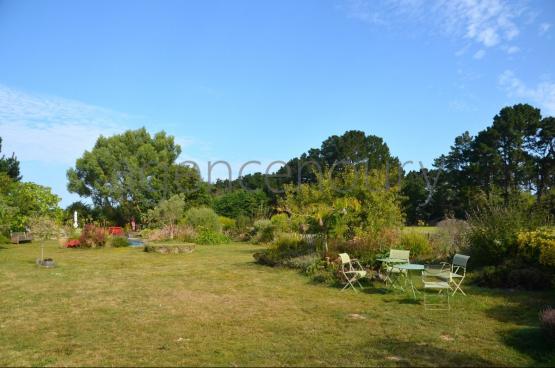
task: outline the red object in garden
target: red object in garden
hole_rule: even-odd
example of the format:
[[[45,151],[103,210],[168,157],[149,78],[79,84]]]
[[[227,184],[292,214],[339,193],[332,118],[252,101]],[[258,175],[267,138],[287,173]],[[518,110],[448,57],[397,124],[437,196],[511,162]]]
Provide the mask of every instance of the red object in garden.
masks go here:
[[[114,236],[125,236],[125,235],[124,231],[122,227],[109,227],[108,230],[108,234]]]
[[[67,249],[68,248],[76,248],[80,246],[80,241],[77,239],[71,239],[73,240],[68,240],[65,245]]]

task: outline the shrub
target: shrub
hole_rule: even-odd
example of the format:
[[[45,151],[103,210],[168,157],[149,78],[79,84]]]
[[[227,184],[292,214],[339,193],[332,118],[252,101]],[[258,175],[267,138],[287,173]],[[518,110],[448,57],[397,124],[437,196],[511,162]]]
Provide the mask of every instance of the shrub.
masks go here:
[[[6,244],[10,243],[10,239],[9,239],[5,236],[2,234],[0,234],[0,244]]]
[[[212,209],[205,207],[200,208],[194,208],[190,209],[186,212],[183,220],[185,224],[192,226],[196,230],[202,227],[211,231],[217,233],[221,232],[222,226],[220,223],[218,215]]]
[[[79,239],[70,239],[63,245],[67,248],[76,248],[80,247],[80,243]]]
[[[528,210],[516,205],[502,206],[488,205],[471,213],[469,219],[469,226],[467,234],[467,238],[470,249],[470,253],[476,265],[495,265],[500,263],[508,258],[516,255],[517,251],[517,238],[519,232],[536,228],[547,222],[541,214],[530,213]]]
[[[275,229],[280,232],[287,232],[291,231],[291,222],[288,215],[284,214],[276,214],[278,215],[274,215],[271,219],[271,222]]]
[[[421,258],[430,255],[432,249],[430,243],[427,236],[421,233],[415,232],[409,232],[407,233],[403,233],[400,240],[399,247],[406,250],[410,250],[411,256],[417,258]]]
[[[466,233],[469,226],[466,221],[454,219],[447,219],[437,223],[437,232],[430,234],[430,244],[432,248],[432,253],[436,259],[446,259],[450,258],[455,254],[466,249],[467,247],[467,242]]]
[[[110,243],[112,247],[117,248],[124,247],[128,247],[129,245],[127,238],[123,237],[115,236],[117,237],[112,237]]]
[[[198,234],[195,239],[195,243],[203,245],[213,245],[224,244],[229,243],[229,238],[220,232],[216,232],[208,228],[200,227],[198,230]]]
[[[221,225],[224,232],[229,233],[233,232],[236,228],[236,221],[233,219],[223,216],[219,216],[219,221]]]
[[[255,235],[253,241],[258,244],[263,243],[268,243],[274,241],[275,231],[275,227],[273,223],[269,220],[259,220],[254,223]]]
[[[79,238],[81,247],[90,248],[102,247],[106,244],[107,236],[105,229],[96,226],[92,224],[88,224],[83,227],[80,239]]]
[[[312,253],[300,256],[292,258],[286,259],[284,260],[283,265],[287,267],[300,270],[306,273],[311,272],[314,265],[322,260],[321,256],[317,253]]]
[[[332,239],[328,240],[328,252],[327,256],[331,259],[336,259],[340,253],[347,253],[352,257],[357,259],[364,265],[372,266],[376,263],[375,259],[387,255],[389,249],[395,246],[399,243],[400,232],[398,230],[386,228],[378,232],[358,235],[353,240]]]
[[[536,230],[520,232],[517,236],[518,251],[518,255],[526,261],[535,264],[539,264],[547,266],[555,266],[555,230],[550,228],[540,228]]]
[[[189,225],[178,225],[176,229],[176,233],[175,238],[181,241],[187,242],[190,243],[194,243],[195,240],[197,236],[197,233],[193,227]]]
[[[258,263],[271,266],[285,265],[290,259],[303,256],[314,252],[313,248],[308,246],[301,236],[299,234],[287,233],[280,233],[266,251],[257,253],[253,256]]]
[[[552,285],[552,274],[544,269],[527,266],[515,261],[510,261],[501,265],[495,266],[488,266],[479,271],[472,276],[473,282],[479,286],[493,288],[511,288],[531,290],[542,290],[549,289]]]
[[[540,325],[547,339],[548,339],[552,342],[555,342],[555,309],[549,307],[540,312],[539,318],[540,320]]]
[[[166,226],[160,229],[150,229],[141,231],[141,237],[148,240],[153,242],[158,241],[175,240],[175,239],[186,242],[194,242],[197,234],[193,227],[189,225],[182,225],[184,224],[176,226]]]

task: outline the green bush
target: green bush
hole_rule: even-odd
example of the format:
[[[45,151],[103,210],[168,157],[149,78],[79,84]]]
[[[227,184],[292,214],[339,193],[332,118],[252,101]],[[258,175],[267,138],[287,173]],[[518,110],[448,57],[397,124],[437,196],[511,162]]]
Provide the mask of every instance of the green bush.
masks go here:
[[[276,230],[280,232],[287,232],[291,231],[291,222],[289,216],[285,214],[276,214],[278,215],[274,215],[271,219],[271,222]]]
[[[5,236],[2,234],[0,234],[0,244],[8,244],[10,243],[10,239]]]
[[[532,230],[541,226],[547,223],[546,219],[541,213],[531,212],[519,205],[500,206],[496,205],[488,205],[471,213],[469,217],[469,227],[467,233],[467,239],[470,249],[470,254],[473,259],[473,263],[478,266],[496,265],[502,262],[517,256],[518,248],[518,233],[525,230]]]
[[[219,221],[221,225],[224,232],[229,233],[230,233],[236,230],[236,220],[223,216],[219,216]]]
[[[201,227],[215,233],[221,232],[222,228],[218,215],[212,209],[205,207],[200,208],[191,208],[185,213],[183,221],[187,224],[191,226],[197,231]]]
[[[255,254],[254,257],[258,263],[271,266],[284,265],[291,259],[307,255],[314,252],[314,249],[308,246],[299,234],[281,233],[269,247],[266,251]]]
[[[372,266],[376,265],[376,259],[387,255],[390,249],[396,246],[399,242],[400,236],[400,232],[396,229],[386,228],[374,233],[367,233],[356,237],[351,240],[335,239],[328,240],[328,252],[327,256],[331,259],[336,259],[340,253],[347,253],[353,258],[358,259],[363,265]]]
[[[400,240],[399,247],[406,250],[410,250],[411,254],[411,257],[420,258],[424,257],[429,256],[432,250],[428,237],[424,234],[416,232],[408,232],[402,234]]]
[[[195,241],[197,244],[206,245],[213,245],[226,244],[230,241],[228,237],[223,234],[204,227],[199,227],[197,237],[196,235]]]
[[[259,220],[254,223],[255,235],[252,241],[257,244],[264,243],[268,243],[274,241],[275,231],[276,229],[273,223],[269,220]]]
[[[526,266],[519,262],[515,261],[509,261],[497,266],[487,266],[472,275],[472,282],[478,286],[492,288],[509,288],[531,290],[545,290],[552,287],[552,282],[553,274],[547,270],[542,268]]]
[[[127,238],[123,237],[121,237],[115,236],[117,237],[112,237],[110,241],[111,246],[115,248],[128,247],[129,245]]]

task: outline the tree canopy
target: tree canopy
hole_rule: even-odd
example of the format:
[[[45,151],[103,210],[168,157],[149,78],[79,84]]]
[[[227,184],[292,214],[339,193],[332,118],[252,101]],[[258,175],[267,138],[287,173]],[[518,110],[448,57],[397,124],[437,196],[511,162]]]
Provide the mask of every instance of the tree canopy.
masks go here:
[[[99,137],[92,151],[86,151],[81,158],[77,160],[75,167],[68,170],[68,190],[81,196],[91,198],[96,207],[103,208],[112,220],[122,223],[133,217],[139,219],[162,200],[170,197],[175,194],[183,193],[192,201],[202,197],[206,190],[202,185],[199,173],[192,168],[177,164],[176,161],[181,152],[180,146],[176,144],[173,137],[161,131],[152,136],[143,128],[136,130],[132,130],[110,137]]]
[[[555,192],[555,119],[551,117],[542,117],[540,110],[524,103],[509,107],[505,107],[494,117],[492,125],[472,136],[468,131],[457,137],[449,153],[438,158],[435,163],[435,170],[429,172],[431,176],[441,175],[433,194],[431,202],[417,209],[416,203],[421,203],[423,191],[426,191],[425,183],[410,174],[406,177],[403,193],[407,198],[406,203],[411,223],[420,220],[428,221],[448,216],[464,218],[471,209],[487,202],[500,202],[506,205],[513,201],[521,200],[526,193],[535,194],[538,205],[544,205],[553,211]],[[415,214],[416,209],[421,214]]]
[[[20,164],[13,152],[11,157],[7,157],[4,155],[0,156],[0,174],[4,173],[14,180],[19,181],[21,180],[20,169]],[[2,139],[0,136],[0,153],[2,153]]]

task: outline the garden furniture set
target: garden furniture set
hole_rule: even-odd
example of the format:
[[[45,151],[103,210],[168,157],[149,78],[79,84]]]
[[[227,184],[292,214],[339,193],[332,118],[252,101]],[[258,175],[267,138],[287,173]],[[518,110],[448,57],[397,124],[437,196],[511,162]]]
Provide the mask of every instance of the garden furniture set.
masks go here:
[[[389,288],[405,290],[408,286],[415,300],[420,293],[415,286],[410,272],[420,272],[423,287],[424,305],[427,310],[450,309],[450,297],[460,293],[466,296],[461,286],[466,277],[467,265],[470,257],[458,254],[454,256],[452,263],[442,263],[438,266],[431,265],[413,264],[410,260],[410,251],[391,249],[388,257],[376,260],[382,263],[382,269],[385,273],[384,278],[385,283]],[[345,284],[344,290],[351,288],[357,292],[356,285],[362,287],[360,280],[367,277],[368,273],[357,260],[344,253],[340,255],[341,264],[340,273]],[[446,297],[446,303],[437,303],[431,302],[427,291],[435,291],[438,295]]]

